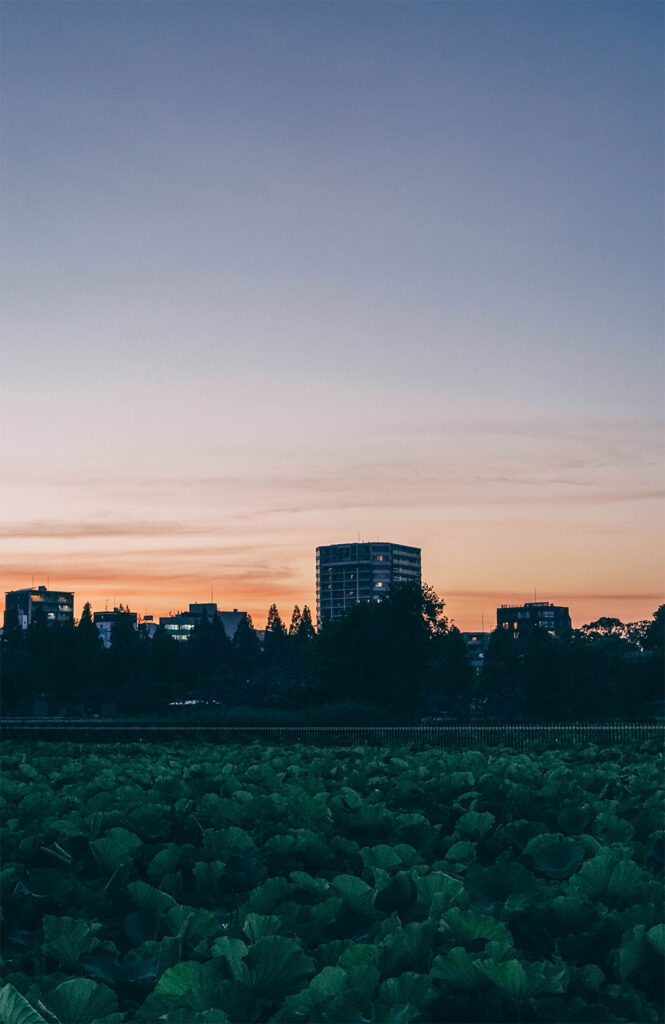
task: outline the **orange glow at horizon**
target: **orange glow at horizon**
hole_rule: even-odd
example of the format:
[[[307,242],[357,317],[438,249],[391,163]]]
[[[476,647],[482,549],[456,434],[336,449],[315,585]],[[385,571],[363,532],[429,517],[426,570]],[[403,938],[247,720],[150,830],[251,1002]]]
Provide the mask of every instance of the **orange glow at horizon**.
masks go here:
[[[196,447],[184,445],[189,412],[176,390],[156,387],[140,395],[134,384],[108,399],[120,407],[124,402],[135,414],[109,438],[82,399],[58,412],[68,443],[45,462],[41,432],[26,425],[22,453],[5,456],[3,522],[0,526],[0,578],[3,591],[40,583],[74,591],[77,616],[88,599],[96,610],[120,601],[141,614],[163,615],[210,598],[211,584],[218,607],[246,609],[261,629],[273,601],[287,621],[295,604],[315,610],[315,553],[316,545],[375,538],[421,548],[423,578],[446,600],[446,614],[463,630],[492,629],[498,604],[539,599],[567,605],[577,626],[607,614],[629,622],[649,617],[663,599],[662,493],[654,469],[660,458],[660,426],[650,419],[561,418],[510,407],[486,410],[482,419],[466,402],[449,402],[445,411],[413,411],[413,397],[386,388],[363,392],[363,401],[331,435],[302,433],[301,426],[327,410],[333,415],[339,399],[336,388],[280,389],[280,436],[264,438],[261,418],[248,421],[243,389],[231,390],[222,414],[217,405],[215,387],[199,382]],[[163,407],[171,410],[158,439],[145,452],[134,440],[160,419]],[[265,419],[275,397],[256,386],[253,408],[265,401]],[[93,428],[79,441],[76,427],[89,411]],[[381,426],[380,412],[390,404],[392,423]],[[241,421],[247,425],[236,437],[232,427]]]

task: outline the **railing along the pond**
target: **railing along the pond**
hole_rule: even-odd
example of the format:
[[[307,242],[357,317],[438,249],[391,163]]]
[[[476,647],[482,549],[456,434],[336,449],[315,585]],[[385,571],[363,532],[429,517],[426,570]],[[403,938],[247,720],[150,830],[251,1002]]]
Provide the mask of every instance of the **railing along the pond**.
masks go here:
[[[565,746],[580,744],[610,745],[665,740],[665,724],[657,722],[619,722],[597,723],[573,722],[538,724],[436,724],[381,726],[327,726],[305,725],[249,726],[202,723],[188,725],[144,720],[40,718],[5,718],[0,721],[0,730],[6,738],[26,738],[59,741],[69,740],[117,743],[143,741],[165,742],[186,739],[229,744],[258,742],[268,745],[285,745],[301,743],[326,747],[344,747],[357,745],[388,746],[419,744],[449,749],[467,749],[503,746],[518,749]]]

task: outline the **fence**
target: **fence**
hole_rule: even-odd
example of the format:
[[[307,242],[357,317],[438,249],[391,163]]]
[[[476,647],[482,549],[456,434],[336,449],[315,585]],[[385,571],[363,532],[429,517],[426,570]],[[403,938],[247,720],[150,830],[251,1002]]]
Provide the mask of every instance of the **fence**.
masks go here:
[[[6,738],[24,738],[58,741],[68,740],[117,743],[143,741],[163,742],[186,739],[227,744],[258,742],[269,745],[308,744],[326,747],[341,747],[358,745],[387,746],[418,744],[449,749],[464,749],[503,746],[519,749],[534,747],[557,747],[593,743],[599,745],[654,742],[662,744],[665,739],[664,723],[642,722],[520,724],[462,724],[403,726],[312,726],[306,725],[254,726],[231,726],[220,724],[175,725],[151,721],[90,719],[5,719],[0,720],[0,729]]]

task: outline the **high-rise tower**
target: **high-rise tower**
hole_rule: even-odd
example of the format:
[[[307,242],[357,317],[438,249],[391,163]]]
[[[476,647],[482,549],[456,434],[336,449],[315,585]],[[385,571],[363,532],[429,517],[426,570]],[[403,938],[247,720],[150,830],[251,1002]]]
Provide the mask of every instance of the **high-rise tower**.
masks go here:
[[[317,619],[319,627],[325,622],[339,618],[352,606],[361,602],[382,600],[393,583],[404,582],[421,583],[421,548],[377,541],[376,543],[352,543],[321,546],[316,548],[316,579]]]

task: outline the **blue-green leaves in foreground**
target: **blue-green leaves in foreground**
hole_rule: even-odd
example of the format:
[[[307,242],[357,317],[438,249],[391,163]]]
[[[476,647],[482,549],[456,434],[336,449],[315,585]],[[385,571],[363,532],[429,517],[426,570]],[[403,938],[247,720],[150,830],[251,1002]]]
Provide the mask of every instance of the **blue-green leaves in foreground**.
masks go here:
[[[537,1024],[657,1022],[662,1004],[664,954],[661,753],[655,747],[587,748],[521,753],[505,749],[457,751],[406,747],[322,750],[312,746],[135,745],[99,747],[8,743],[0,753],[6,826],[2,868],[4,988],[0,989],[0,1021],[7,1024],[426,1024],[438,1021],[527,1021]]]
[[[10,983],[0,988],[0,1020],[5,1024],[47,1024],[43,1016],[34,1009],[25,997],[14,988]]]

